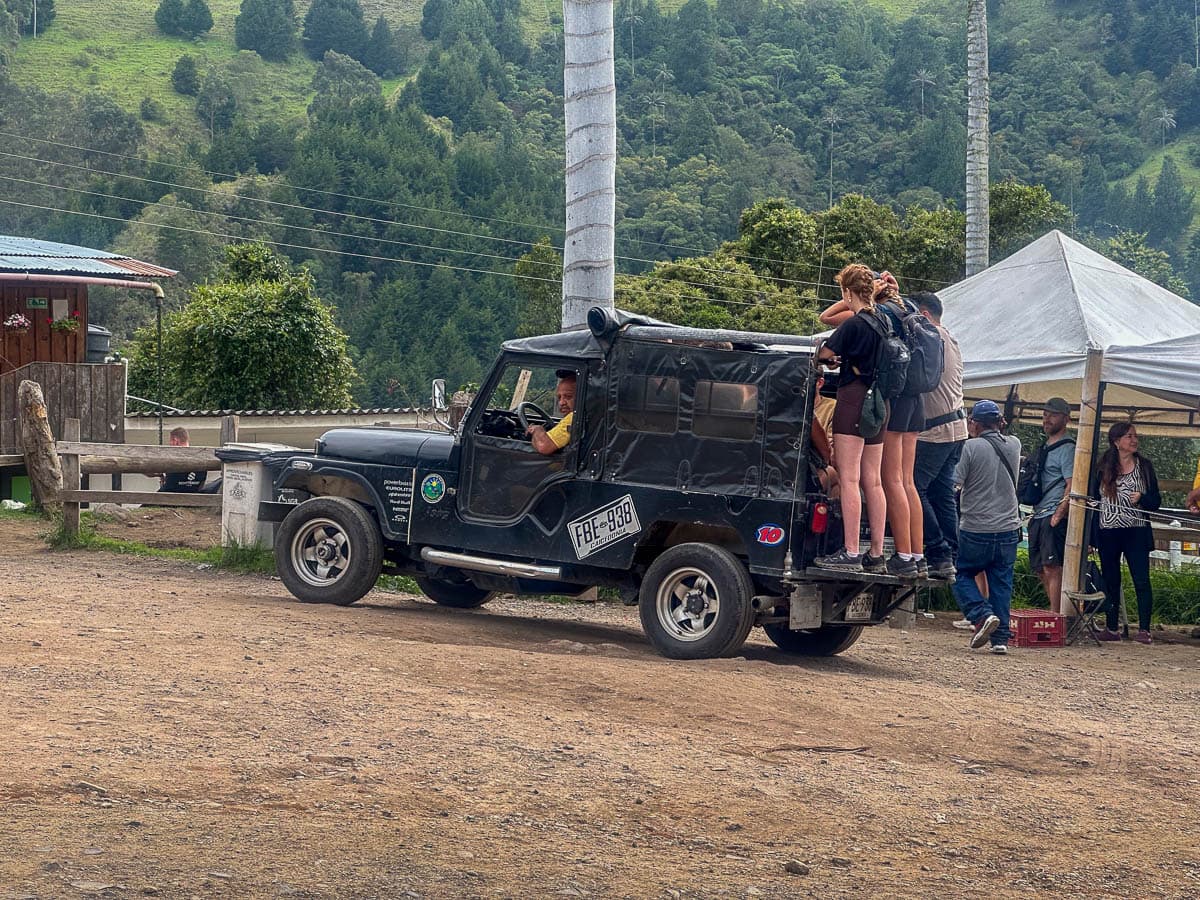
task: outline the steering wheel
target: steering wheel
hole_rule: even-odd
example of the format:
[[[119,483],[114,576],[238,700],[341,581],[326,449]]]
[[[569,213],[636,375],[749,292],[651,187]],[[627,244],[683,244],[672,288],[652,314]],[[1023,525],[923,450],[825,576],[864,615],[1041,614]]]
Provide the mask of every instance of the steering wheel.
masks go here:
[[[516,407],[515,412],[523,431],[527,431],[531,424],[540,424],[544,426],[549,423],[550,419],[549,415],[533,402],[522,402]],[[536,414],[540,421],[531,423],[530,418],[530,413]]]

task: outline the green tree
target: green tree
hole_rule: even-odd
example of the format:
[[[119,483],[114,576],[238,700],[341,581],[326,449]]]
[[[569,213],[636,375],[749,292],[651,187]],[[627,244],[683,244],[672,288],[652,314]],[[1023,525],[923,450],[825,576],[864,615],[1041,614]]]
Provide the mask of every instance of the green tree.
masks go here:
[[[315,96],[309,110],[311,116],[317,118],[322,111],[336,110],[348,107],[356,100],[367,98],[375,99],[380,96],[380,80],[376,75],[356,60],[331,50],[326,53],[320,65],[314,74],[312,84]]]
[[[322,59],[329,50],[360,60],[368,41],[368,36],[359,0],[314,0],[305,17],[302,32],[302,39],[306,52],[314,59]]]
[[[385,18],[381,14],[377,19],[363,53],[362,63],[381,78],[391,76],[399,72],[398,57],[395,38]]]
[[[991,185],[990,194],[991,260],[997,262],[1015,252],[1033,240],[1054,229],[1071,229],[1072,215],[1065,205],[1054,200],[1048,190],[1040,185],[1027,185],[1012,179]]]
[[[238,105],[236,97],[229,82],[217,72],[210,72],[204,79],[197,99],[196,114],[209,129],[210,137],[228,129],[232,126],[237,113]]]
[[[668,61],[676,80],[677,87],[685,93],[694,95],[708,89],[714,70],[716,50],[716,23],[707,0],[689,0],[679,9],[672,27],[672,36],[668,52]]]
[[[295,48],[295,12],[292,0],[243,0],[239,13],[235,21],[235,40],[237,48],[256,51],[263,59],[271,61],[282,61],[288,58]]]
[[[182,35],[192,39],[211,30],[214,24],[211,12],[205,0],[186,0],[181,21]]]
[[[199,93],[201,82],[200,76],[195,58],[190,55],[184,55],[179,58],[172,72],[171,80],[173,89],[178,93],[185,95],[194,96]]]
[[[184,0],[161,0],[155,12],[155,24],[162,33],[174,36],[181,36],[183,32],[183,24],[185,13],[185,7]]]
[[[1162,168],[1154,187],[1151,222],[1147,237],[1151,244],[1169,250],[1192,221],[1196,192],[1186,189],[1174,159],[1171,155],[1165,155]]]
[[[522,255],[513,265],[513,272],[517,277],[515,286],[519,299],[517,337],[527,337],[560,331],[562,313],[561,288],[562,256],[552,245],[548,237],[543,237],[534,244],[530,251]]]
[[[347,337],[334,323],[330,309],[317,297],[310,274],[293,271],[263,244],[240,244],[229,247],[223,280],[195,287],[183,309],[166,317],[162,333],[164,402],[191,408],[327,408],[351,405],[351,386],[357,375],[347,353]],[[130,346],[130,390],[152,398],[156,393],[156,341],[153,327],[139,330]]]
[[[1171,264],[1168,254],[1163,251],[1147,246],[1146,234],[1127,231],[1120,231],[1103,245],[1102,251],[1107,257],[1159,285],[1183,297],[1190,297],[1187,281],[1175,271]]]

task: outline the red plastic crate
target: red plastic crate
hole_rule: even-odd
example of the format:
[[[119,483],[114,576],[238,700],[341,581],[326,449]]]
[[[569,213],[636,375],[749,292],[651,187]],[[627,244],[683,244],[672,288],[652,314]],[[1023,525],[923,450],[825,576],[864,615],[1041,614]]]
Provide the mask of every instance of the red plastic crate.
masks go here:
[[[1010,627],[1013,636],[1012,641],[1016,647],[1065,647],[1066,623],[1065,616],[1040,609],[1017,609],[1010,611]]]

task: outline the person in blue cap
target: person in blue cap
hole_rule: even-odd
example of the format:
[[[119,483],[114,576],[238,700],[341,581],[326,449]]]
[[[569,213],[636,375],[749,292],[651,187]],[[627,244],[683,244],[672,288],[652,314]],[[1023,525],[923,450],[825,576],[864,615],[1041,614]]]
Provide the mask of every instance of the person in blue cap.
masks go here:
[[[959,543],[953,592],[960,609],[973,626],[970,648],[977,649],[990,644],[992,653],[1002,655],[1008,652],[1010,609],[1017,547],[1020,540],[1020,520],[1017,496],[1017,474],[1020,462],[1020,441],[1001,433],[1004,421],[1000,408],[992,400],[982,400],[975,403],[968,420],[969,437],[955,471],[955,482],[960,488]],[[985,598],[974,580],[980,572],[986,575],[990,595]]]

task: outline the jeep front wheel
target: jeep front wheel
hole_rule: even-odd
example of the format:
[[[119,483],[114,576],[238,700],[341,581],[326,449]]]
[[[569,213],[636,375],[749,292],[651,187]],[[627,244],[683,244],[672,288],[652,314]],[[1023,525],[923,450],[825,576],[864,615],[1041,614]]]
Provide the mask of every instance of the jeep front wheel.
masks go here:
[[[672,659],[705,659],[731,654],[743,645],[753,623],[752,584],[745,566],[729,551],[711,544],[687,543],[670,548],[660,555],[647,571],[639,592],[639,610],[644,631],[660,654]]]
[[[439,605],[455,608],[474,608],[482,605],[494,597],[496,593],[481,589],[462,576],[456,578],[416,576],[413,578],[424,594]]]
[[[827,625],[817,629],[797,631],[789,629],[785,624],[770,623],[763,626],[764,631],[780,650],[793,655],[812,656],[830,656],[838,654],[852,646],[859,638],[863,631],[863,626],[849,626]]]
[[[365,508],[356,502],[340,497],[319,497],[301,503],[289,513],[281,525],[275,541],[276,566],[283,583],[296,598],[304,602],[349,605],[360,599],[374,587],[382,569],[382,538],[376,522]]]

